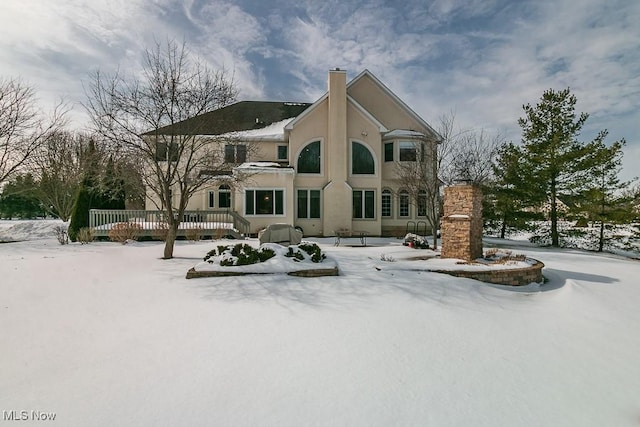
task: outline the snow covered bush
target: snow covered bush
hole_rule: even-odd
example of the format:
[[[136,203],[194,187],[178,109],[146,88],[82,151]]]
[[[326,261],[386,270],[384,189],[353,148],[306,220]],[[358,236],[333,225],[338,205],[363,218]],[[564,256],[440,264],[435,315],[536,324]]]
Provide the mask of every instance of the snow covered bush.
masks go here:
[[[302,242],[298,245],[293,245],[289,246],[287,254],[284,255],[288,257],[294,258],[295,261],[301,261],[306,258],[310,258],[312,262],[317,263],[321,262],[326,259],[326,255],[322,253],[321,249],[316,243],[310,242]],[[308,255],[305,257],[304,252]]]
[[[208,252],[204,258],[204,261],[210,263],[219,262],[220,265],[227,266],[248,265],[263,262],[275,256],[275,252],[271,249],[267,247],[254,248],[248,244],[239,243],[235,245],[221,245],[214,249]]]
[[[426,239],[419,235],[411,233],[407,233],[404,238],[404,245],[418,249],[428,249],[429,245]]]
[[[140,224],[128,222],[124,222],[113,225],[109,232],[109,239],[124,244],[129,240],[137,240],[140,235],[142,230],[142,226]]]

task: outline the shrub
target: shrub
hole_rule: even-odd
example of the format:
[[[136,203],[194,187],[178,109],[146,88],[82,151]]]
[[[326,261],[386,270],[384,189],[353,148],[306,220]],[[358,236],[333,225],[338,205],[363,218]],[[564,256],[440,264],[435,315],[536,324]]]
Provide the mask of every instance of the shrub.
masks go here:
[[[298,245],[298,248],[306,252],[311,258],[312,262],[317,263],[321,262],[326,259],[326,255],[322,253],[320,247],[316,243],[312,243],[306,242],[308,243],[302,243]]]
[[[294,258],[294,261],[299,261],[304,260],[304,255],[298,250],[294,251],[292,247],[290,246],[285,256],[290,258]]]
[[[140,224],[128,222],[124,222],[122,223],[118,223],[114,225],[109,232],[109,239],[112,241],[116,241],[124,244],[129,240],[137,240],[140,235],[142,230],[142,226]]]
[[[168,224],[164,222],[159,222],[156,226],[153,231],[153,238],[158,240],[165,241],[166,241],[167,236],[168,234],[169,228]]]
[[[186,230],[185,233],[185,237],[189,240],[193,242],[197,242],[197,241],[201,240],[203,232],[202,228],[200,227],[194,227],[196,228],[191,228]]]
[[[269,259],[275,256],[275,252],[271,249],[262,247],[258,249],[258,255],[260,262],[264,262]]]
[[[78,231],[77,236],[77,241],[81,243],[82,244],[87,244],[93,241],[95,237],[95,231],[93,228],[87,227],[83,227]]]
[[[384,253],[380,255],[380,260],[386,262],[395,262],[395,259],[390,255],[384,254]]]
[[[62,245],[68,244],[69,240],[66,227],[62,226],[57,226],[55,227],[54,228],[54,232],[59,243]]]

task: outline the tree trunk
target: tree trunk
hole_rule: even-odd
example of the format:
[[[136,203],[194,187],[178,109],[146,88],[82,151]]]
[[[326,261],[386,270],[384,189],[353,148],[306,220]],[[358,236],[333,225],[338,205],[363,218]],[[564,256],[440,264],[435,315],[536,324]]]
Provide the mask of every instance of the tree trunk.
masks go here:
[[[173,258],[173,254],[174,246],[177,234],[178,224],[176,221],[170,221],[169,227],[166,238],[163,259],[169,259]]]
[[[500,238],[503,239],[505,238],[506,232],[507,222],[506,215],[503,215],[500,233]]]
[[[551,189],[551,210],[550,214],[551,226],[551,246],[555,247],[559,247],[558,222],[558,216],[556,202],[556,193],[555,182],[552,182]]]
[[[602,252],[603,251],[604,241],[604,222],[602,219],[600,222],[600,230],[599,241],[598,252]]]

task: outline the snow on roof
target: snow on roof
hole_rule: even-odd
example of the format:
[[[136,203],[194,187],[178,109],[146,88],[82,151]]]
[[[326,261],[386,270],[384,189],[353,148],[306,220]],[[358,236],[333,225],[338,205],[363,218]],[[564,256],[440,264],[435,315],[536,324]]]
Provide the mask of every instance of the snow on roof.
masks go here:
[[[231,132],[220,136],[228,136],[236,138],[265,141],[285,141],[284,132],[285,126],[295,118],[291,117],[271,124],[262,128],[236,132]]]
[[[398,137],[413,138],[422,138],[426,137],[426,135],[420,132],[415,131],[411,130],[400,129],[396,129],[389,132],[384,135],[384,138],[394,138]]]
[[[281,164],[273,162],[246,162],[233,169],[239,171],[247,172],[251,171],[258,172],[256,171],[265,172],[272,172],[281,173],[279,172],[291,173],[293,172],[293,168],[281,165]]]

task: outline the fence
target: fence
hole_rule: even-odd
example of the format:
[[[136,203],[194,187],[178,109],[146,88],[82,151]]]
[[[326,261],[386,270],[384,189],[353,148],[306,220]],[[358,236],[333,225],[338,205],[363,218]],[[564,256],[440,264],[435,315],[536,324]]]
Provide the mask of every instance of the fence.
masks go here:
[[[191,230],[198,229],[203,236],[225,235],[240,238],[248,235],[250,231],[250,222],[234,211],[219,209],[220,210],[194,211],[185,211],[178,230],[178,236],[183,236]],[[139,224],[142,236],[153,236],[159,231],[166,228],[166,212],[158,210],[109,210],[91,209],[89,215],[89,226],[95,230],[95,235],[99,237],[108,236],[110,230],[115,224],[125,222]]]

